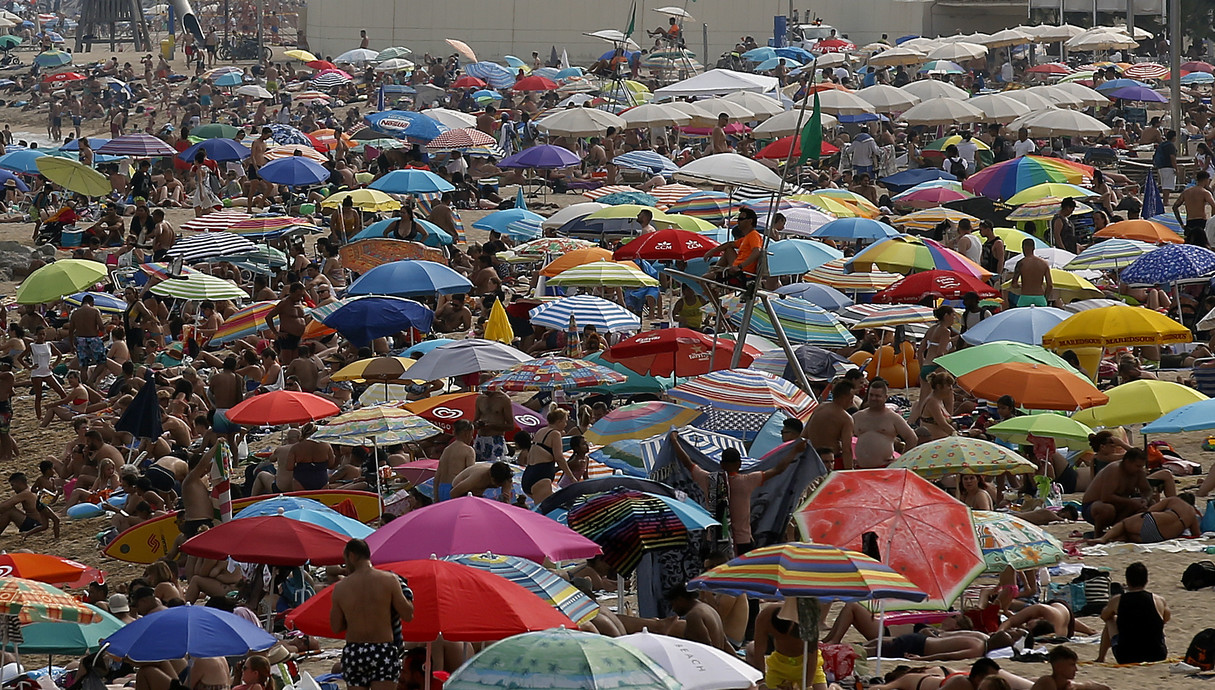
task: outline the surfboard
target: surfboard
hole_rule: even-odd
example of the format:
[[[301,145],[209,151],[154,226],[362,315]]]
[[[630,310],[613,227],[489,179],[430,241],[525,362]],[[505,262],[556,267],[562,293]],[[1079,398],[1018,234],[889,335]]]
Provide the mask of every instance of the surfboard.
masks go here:
[[[116,559],[133,563],[150,564],[164,557],[181,533],[176,521],[178,510],[139,524],[123,532],[103,550],[104,554]],[[368,523],[380,517],[380,499],[375,493],[349,490],[316,490],[264,495],[233,500],[233,513],[264,500],[282,495],[314,499],[330,507],[349,500],[354,507],[361,522]]]

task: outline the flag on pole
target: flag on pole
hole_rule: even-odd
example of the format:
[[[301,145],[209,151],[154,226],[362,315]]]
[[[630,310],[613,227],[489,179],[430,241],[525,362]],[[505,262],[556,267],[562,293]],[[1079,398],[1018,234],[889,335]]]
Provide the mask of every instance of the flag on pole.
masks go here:
[[[635,0],[631,6],[629,23],[624,33],[626,38],[631,36],[635,29],[636,14],[637,6]]]
[[[818,160],[821,156],[822,142],[822,122],[819,95],[817,91],[813,94],[814,103],[813,112],[801,131],[800,138],[800,148],[801,152],[798,162],[799,166],[803,165],[810,159]]]

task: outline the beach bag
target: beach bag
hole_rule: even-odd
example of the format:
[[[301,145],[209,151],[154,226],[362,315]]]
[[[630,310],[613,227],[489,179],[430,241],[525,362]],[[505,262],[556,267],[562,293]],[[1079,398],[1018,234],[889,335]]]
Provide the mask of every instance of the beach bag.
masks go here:
[[[1190,564],[1183,573],[1181,580],[1183,587],[1187,590],[1192,591],[1209,587],[1215,586],[1215,563],[1209,560],[1204,560]]]
[[[1072,597],[1072,609],[1075,614],[1081,616],[1094,615],[1101,612],[1109,601],[1110,596],[1111,582],[1109,575],[1102,571],[1091,568],[1084,568],[1079,575],[1070,582]]]
[[[1185,663],[1196,667],[1203,671],[1211,671],[1215,666],[1215,628],[1207,628],[1196,634],[1192,640],[1184,657]]]
[[[860,657],[852,645],[844,644],[828,644],[820,643],[819,647],[824,673],[830,679],[843,679],[852,675],[855,669],[855,663]]]
[[[1200,525],[1201,533],[1215,532],[1215,499],[1208,499],[1206,509],[1203,513]]]

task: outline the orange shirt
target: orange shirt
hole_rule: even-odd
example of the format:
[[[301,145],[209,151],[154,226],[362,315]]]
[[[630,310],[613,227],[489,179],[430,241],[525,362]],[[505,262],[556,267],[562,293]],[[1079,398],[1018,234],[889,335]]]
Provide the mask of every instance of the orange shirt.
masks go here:
[[[736,242],[736,246],[737,254],[732,265],[743,269],[746,273],[755,274],[759,263],[757,258],[744,267],[744,263],[753,251],[761,249],[763,244],[763,237],[757,230],[753,230]]]

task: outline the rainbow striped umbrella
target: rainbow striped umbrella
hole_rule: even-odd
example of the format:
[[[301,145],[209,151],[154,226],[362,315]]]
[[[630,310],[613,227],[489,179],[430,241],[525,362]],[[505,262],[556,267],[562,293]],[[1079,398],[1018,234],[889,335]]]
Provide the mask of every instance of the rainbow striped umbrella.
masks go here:
[[[598,604],[564,579],[536,563],[516,556],[505,556],[489,553],[473,555],[457,555],[447,556],[441,559],[489,572],[521,586],[539,597],[578,624],[591,620],[599,610]]]
[[[769,301],[788,339],[795,344],[810,344],[828,348],[848,347],[856,343],[855,338],[840,322],[837,316],[804,299],[793,297]],[[752,329],[759,334],[771,337],[778,337],[770,316],[767,310],[761,307],[753,311]],[[739,321],[740,313],[732,321]]]
[[[226,210],[207,214],[183,223],[181,229],[190,231],[209,232],[226,230],[236,223],[251,218],[248,213],[232,210]]]
[[[267,329],[265,322],[265,317],[276,305],[277,301],[259,301],[241,309],[234,313],[223,322],[209,341],[214,344],[223,344],[249,336],[257,334]]]
[[[1062,182],[1081,185],[1086,184],[1091,180],[1093,169],[1089,166],[1053,158],[1027,155],[987,167],[966,179],[963,184],[965,190],[982,196],[1001,201],[1007,200],[1022,190],[1047,182]]]
[[[928,596],[905,577],[882,563],[862,554],[828,545],[802,542],[791,542],[756,549],[703,573],[688,583],[689,589],[700,589],[765,598],[813,597],[832,600],[900,599],[910,601],[922,601]]]
[[[689,379],[666,392],[668,397],[695,405],[711,407],[709,428],[721,427],[721,420],[714,424],[714,412],[763,416],[765,421],[776,407],[799,419],[805,419],[816,405],[815,401],[789,381],[763,372],[749,369],[729,369],[716,371]]]
[[[893,225],[904,231],[913,230],[930,231],[942,222],[947,221],[956,225],[960,221],[964,219],[976,226],[981,222],[979,218],[963,212],[943,207],[925,209],[896,218],[891,221]]]
[[[932,239],[904,234],[877,242],[863,250],[844,265],[847,270],[870,271],[877,269],[904,274],[928,270],[949,270],[986,280],[991,274],[961,254],[944,246]]]
[[[37,581],[13,577],[0,578],[0,613],[17,616],[20,623],[24,624],[40,622],[57,621],[88,624],[102,620],[102,615],[54,586]]]
[[[1049,219],[1059,212],[1063,199],[1059,197],[1049,196],[1022,204],[1015,210],[1007,215],[1007,219],[1014,222],[1029,221]],[[1078,215],[1092,212],[1092,208],[1085,204],[1077,202],[1073,213]]]
[[[805,281],[827,285],[844,292],[877,292],[893,284],[902,278],[899,274],[880,271],[874,272],[851,272],[846,269],[847,258],[841,258],[827,263],[805,274]]]
[[[740,205],[737,201],[732,201],[730,196],[723,192],[708,191],[694,193],[681,198],[669,206],[668,213],[685,215],[706,220],[713,223],[722,224],[737,211]]]
[[[633,489],[618,488],[611,491],[579,498],[569,509],[567,521],[570,528],[597,543],[603,548],[602,558],[618,573],[626,576],[634,571],[645,551],[685,546],[688,538],[688,529],[675,511],[659,498]]]
[[[510,392],[568,390],[579,388],[622,383],[626,381],[626,377],[612,370],[586,361],[561,357],[549,356],[526,361],[503,372],[483,385],[486,390],[500,390]]]
[[[917,323],[922,323],[934,320],[932,309],[917,305],[889,305],[857,304],[848,308],[849,314],[844,315],[844,319],[853,314],[862,315],[851,328],[859,329],[896,326]]]
[[[588,442],[594,444],[607,445],[618,441],[632,439],[644,439],[667,432],[674,428],[698,424],[705,419],[705,411],[681,405],[657,401],[650,401],[625,405],[613,410],[592,425],[585,435]]]

